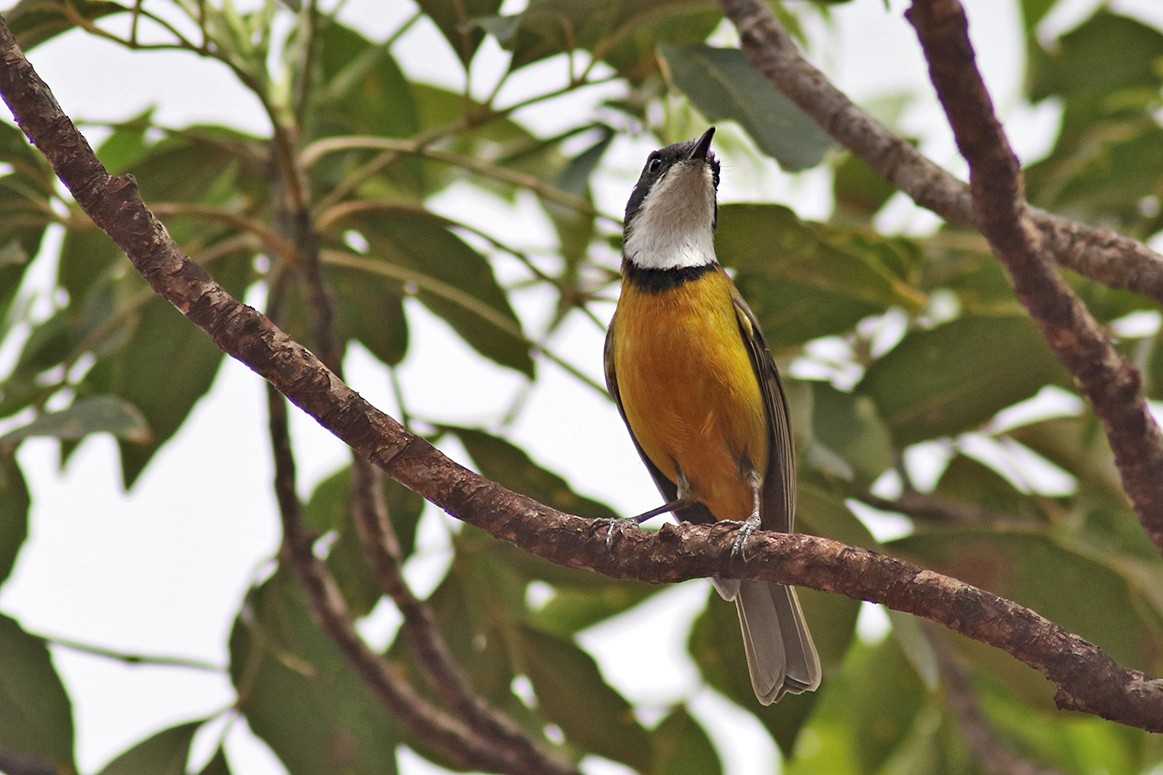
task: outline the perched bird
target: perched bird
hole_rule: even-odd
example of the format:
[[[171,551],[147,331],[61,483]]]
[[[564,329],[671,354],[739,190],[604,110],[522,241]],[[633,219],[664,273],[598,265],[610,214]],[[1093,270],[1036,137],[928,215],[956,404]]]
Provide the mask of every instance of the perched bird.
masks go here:
[[[756,318],[718,262],[714,247],[720,165],[710,149],[714,127],[697,139],[652,152],[625,208],[621,294],[605,343],[606,382],[639,453],[667,503],[630,520],[639,521],[668,511],[689,522],[740,521],[742,525],[732,553],[739,554],[756,528],[791,532],[795,506],[795,463],[787,406],[778,373]],[[792,587],[745,580],[714,579],[721,596],[736,601],[753,688],[761,704],[772,704],[785,693],[802,693],[819,687],[820,662]]]

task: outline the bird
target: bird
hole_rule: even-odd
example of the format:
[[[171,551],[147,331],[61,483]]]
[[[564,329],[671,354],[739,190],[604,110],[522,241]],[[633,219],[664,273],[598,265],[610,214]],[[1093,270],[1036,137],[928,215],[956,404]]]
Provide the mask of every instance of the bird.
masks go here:
[[[740,521],[741,525],[731,555],[739,557],[754,529],[792,532],[796,497],[794,450],[787,403],[775,362],[755,316],[718,260],[713,242],[718,223],[717,191],[721,167],[711,148],[714,126],[697,138],[650,152],[625,209],[621,291],[605,340],[604,363],[607,386],[639,454],[666,502],[660,508],[612,522],[608,540],[623,526],[669,512],[688,522]],[[751,580],[712,579],[721,596],[736,603],[752,685],[759,702],[768,706],[785,695],[816,690],[822,677],[819,658],[793,587]]]

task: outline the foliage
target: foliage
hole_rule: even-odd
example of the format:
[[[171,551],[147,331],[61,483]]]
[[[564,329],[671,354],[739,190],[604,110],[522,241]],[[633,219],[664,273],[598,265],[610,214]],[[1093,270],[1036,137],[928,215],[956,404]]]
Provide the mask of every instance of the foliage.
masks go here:
[[[553,335],[565,321],[599,319],[595,299],[613,294],[618,225],[595,205],[593,181],[615,136],[641,132],[655,145],[685,136],[705,119],[736,122],[753,145],[729,150],[752,162],[768,153],[790,171],[819,166],[831,171],[836,215],[813,223],[774,203],[756,202],[721,207],[719,247],[781,361],[806,378],[788,377],[800,443],[801,529],[897,554],[1023,603],[1094,641],[1126,665],[1156,674],[1163,670],[1163,564],[1134,521],[1096,420],[1067,401],[1054,416],[1007,411],[1033,398],[1070,394],[1074,386],[1015,302],[1002,270],[980,239],[948,226],[926,236],[885,236],[870,226],[892,193],[748,67],[741,52],[707,44],[720,16],[710,3],[532,0],[521,13],[501,15],[498,1],[419,2],[414,21],[434,24],[462,65],[463,92],[412,78],[396,59],[394,38],[374,40],[312,4],[263,3],[253,10],[182,0],[135,9],[128,38],[128,10],[114,3],[21,1],[6,15],[27,48],[64,34],[101,34],[133,47],[155,41],[223,62],[265,108],[273,130],[260,137],[229,126],[158,127],[149,112],[110,127],[97,152],[114,173],[132,172],[185,251],[239,297],[261,289],[286,331],[307,344],[317,335],[308,262],[317,258],[334,304],[338,352],[362,346],[390,372],[408,357],[417,303],[446,323],[478,356],[531,381],[553,361]],[[0,304],[6,348],[18,353],[0,385],[0,582],[27,538],[30,499],[15,452],[29,436],[58,438],[65,459],[91,433],[117,437],[124,484],[130,489],[209,388],[223,355],[124,267],[124,258],[60,193],[44,161],[12,125],[0,124]],[[1025,757],[1065,773],[1140,773],[1159,767],[1163,751],[1143,734],[1054,712],[1047,684],[1005,656],[900,619],[880,641],[856,635],[857,602],[821,594],[803,595],[827,674],[820,692],[759,709],[752,696],[730,606],[710,604],[691,628],[689,652],[707,684],[759,720],[789,759],[789,773],[980,772],[934,664],[943,651],[955,649],[997,734]],[[607,683],[575,635],[635,607],[657,590],[548,565],[466,529],[453,536],[454,558],[429,602],[452,648],[480,694],[573,761],[594,754],[651,773],[716,773],[723,769],[691,699],[653,713],[634,707]],[[1051,42],[1034,33],[1052,2],[1025,0],[1029,99],[1062,105],[1062,127],[1053,152],[1028,170],[1031,202],[1146,239],[1159,231],[1163,134],[1158,127],[1163,31],[1103,9]],[[455,766],[385,713],[313,619],[294,573],[282,566],[249,594],[229,640],[238,713],[293,773],[394,771],[397,747],[407,745],[439,764]],[[75,770],[69,700],[40,639],[0,616],[0,750],[37,757],[62,772]],[[456,440],[488,477],[563,510],[591,517],[612,513],[504,438],[504,427],[452,427],[414,416],[411,424],[439,442]],[[365,615],[380,598],[348,516],[349,471],[321,482],[303,514],[355,611]],[[513,235],[473,227],[435,212],[431,202],[455,187],[507,201],[531,191],[555,230],[554,255],[531,256]],[[199,720],[159,731],[109,764],[105,772],[183,772]],[[518,116],[554,110],[553,99],[602,82],[618,93],[549,138]],[[1146,300],[1075,277],[1071,281],[1104,325],[1151,308]],[[1158,314],[1152,328],[1121,335],[1118,345],[1146,367],[1152,397],[1163,391]],[[904,493],[929,507],[906,512],[905,536],[878,544],[863,521]],[[516,107],[497,97],[508,78],[549,60],[563,77]],[[508,54],[508,66],[486,99],[470,88],[469,69],[486,40]],[[406,558],[414,552],[419,500],[389,483],[384,491]],[[1068,493],[1047,491],[1017,463],[1016,450],[1054,464],[1075,483]],[[513,298],[531,288],[553,299],[549,320],[523,319]],[[419,655],[400,637],[386,655],[412,675]],[[784,18],[827,16],[826,9],[787,5]],[[65,235],[56,257],[40,250],[50,228]],[[49,287],[33,286],[40,261],[56,265]],[[30,316],[32,296],[55,299],[51,314]],[[230,771],[221,751],[203,772]],[[532,699],[513,691],[522,679],[531,683]]]

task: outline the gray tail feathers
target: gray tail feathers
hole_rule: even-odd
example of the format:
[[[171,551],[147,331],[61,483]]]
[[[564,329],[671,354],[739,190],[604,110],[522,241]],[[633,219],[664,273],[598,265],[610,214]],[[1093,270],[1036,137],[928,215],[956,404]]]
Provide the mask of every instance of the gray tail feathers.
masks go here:
[[[745,580],[739,581],[715,580],[720,593],[726,598],[735,600],[740,621],[748,666],[755,694],[762,704],[770,705],[787,693],[797,694],[817,689],[821,678],[821,668],[817,652],[807,627],[794,589],[785,585]]]

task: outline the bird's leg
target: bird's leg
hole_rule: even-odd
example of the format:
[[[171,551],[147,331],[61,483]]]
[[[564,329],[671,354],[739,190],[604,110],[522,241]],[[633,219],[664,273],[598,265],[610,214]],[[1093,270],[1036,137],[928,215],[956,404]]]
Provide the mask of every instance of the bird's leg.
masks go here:
[[[678,475],[678,485],[676,498],[660,506],[634,516],[621,518],[610,518],[610,524],[606,539],[607,548],[611,548],[614,535],[619,534],[627,527],[632,524],[636,526],[656,516],[671,512],[677,512],[684,508],[694,505],[698,502],[689,496],[690,486],[685,476],[679,470]]]
[[[731,552],[732,561],[743,558],[746,544],[753,532],[761,526],[761,481],[758,473],[754,469],[749,472],[747,477],[752,494],[753,508],[751,514],[742,522]]]

